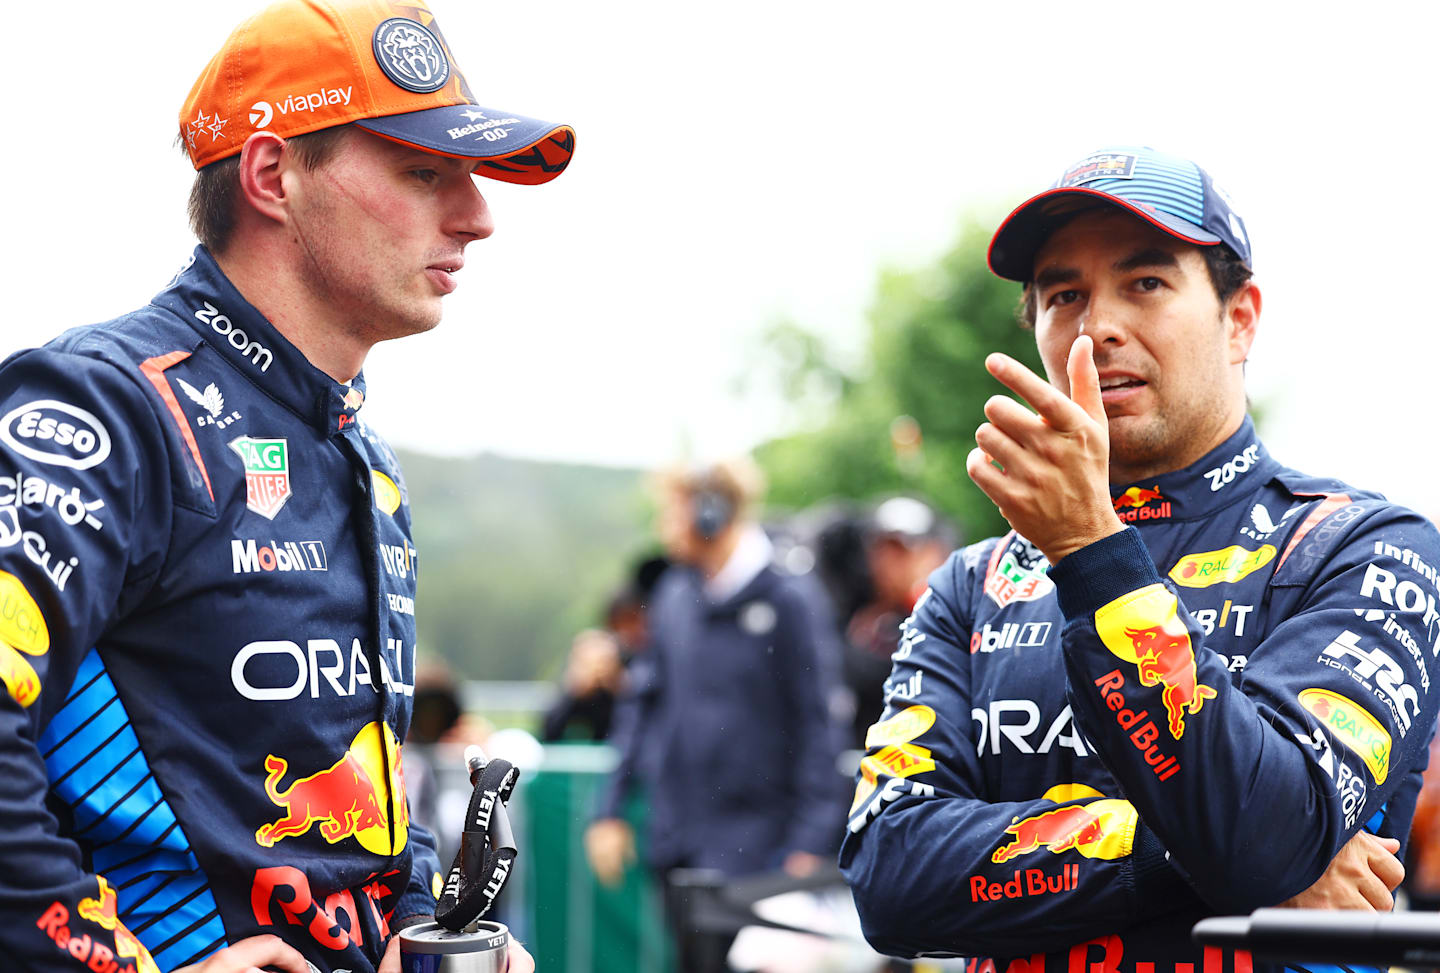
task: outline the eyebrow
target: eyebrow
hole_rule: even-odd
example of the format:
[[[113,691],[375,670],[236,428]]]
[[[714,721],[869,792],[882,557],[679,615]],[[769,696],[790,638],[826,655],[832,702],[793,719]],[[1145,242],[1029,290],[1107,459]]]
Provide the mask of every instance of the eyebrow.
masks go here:
[[[1142,268],[1179,268],[1179,261],[1172,252],[1156,247],[1152,247],[1137,251],[1115,262],[1112,267],[1116,272],[1125,273]],[[1082,275],[1076,267],[1049,266],[1036,273],[1033,284],[1036,288],[1043,289],[1053,286],[1078,281]]]
[[[1033,286],[1040,289],[1045,289],[1059,284],[1073,282],[1079,279],[1080,273],[1078,269],[1072,268],[1050,266],[1038,272],[1035,276]]]
[[[1120,272],[1127,272],[1146,267],[1158,267],[1179,268],[1179,262],[1176,256],[1171,252],[1158,248],[1148,248],[1136,252],[1118,261],[1113,265],[1113,269]]]

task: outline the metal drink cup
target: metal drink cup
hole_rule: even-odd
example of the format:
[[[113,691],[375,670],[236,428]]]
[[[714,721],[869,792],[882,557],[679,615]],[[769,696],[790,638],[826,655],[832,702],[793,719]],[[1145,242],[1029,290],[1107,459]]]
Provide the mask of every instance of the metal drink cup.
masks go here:
[[[509,930],[504,924],[491,921],[477,921],[458,933],[431,922],[408,927],[400,932],[401,948],[401,965],[403,973],[504,973],[508,966]]]

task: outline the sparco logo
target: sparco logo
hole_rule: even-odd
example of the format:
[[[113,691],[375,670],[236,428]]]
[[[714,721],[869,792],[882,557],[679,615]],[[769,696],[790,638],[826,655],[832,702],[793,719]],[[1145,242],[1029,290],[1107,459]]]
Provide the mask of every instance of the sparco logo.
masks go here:
[[[328,567],[324,545],[321,541],[282,542],[271,540],[267,547],[252,540],[232,539],[232,573],[248,573],[282,571],[326,571]]]
[[[47,399],[34,401],[18,407],[0,419],[0,439],[18,453],[40,463],[84,470],[100,464],[110,453],[111,441],[105,426],[91,413],[60,401]]]
[[[209,302],[203,302],[203,307],[195,311],[195,315],[198,320],[209,325],[215,333],[225,338],[230,345],[260,368],[262,372],[267,371],[273,359],[273,355],[269,350],[250,338],[244,331],[234,326],[230,319]]]

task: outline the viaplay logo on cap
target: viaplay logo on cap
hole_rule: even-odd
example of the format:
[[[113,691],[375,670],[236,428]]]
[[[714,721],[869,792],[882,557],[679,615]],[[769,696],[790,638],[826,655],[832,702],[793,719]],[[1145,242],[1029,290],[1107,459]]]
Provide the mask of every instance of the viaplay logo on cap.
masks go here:
[[[402,88],[417,93],[432,93],[446,84],[450,72],[448,59],[441,44],[432,32],[417,22],[404,18],[391,18],[381,23],[375,30],[372,43],[375,56],[381,69],[389,79]]]

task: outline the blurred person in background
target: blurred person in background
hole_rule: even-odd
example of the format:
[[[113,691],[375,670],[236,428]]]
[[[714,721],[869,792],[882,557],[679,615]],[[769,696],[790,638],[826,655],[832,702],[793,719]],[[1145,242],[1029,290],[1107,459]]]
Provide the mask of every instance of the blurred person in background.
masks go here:
[[[615,744],[623,754],[586,836],[587,853],[599,879],[613,885],[634,855],[634,835],[618,812],[630,787],[643,783],[649,796],[647,863],[660,877],[677,868],[712,868],[731,878],[782,869],[796,878],[814,873],[834,851],[843,822],[843,783],[835,771],[841,737],[831,709],[839,681],[832,611],[812,575],[789,575],[772,564],[773,546],[754,518],[764,485],[757,468],[746,459],[668,472],[658,477],[659,534],[674,565],[660,578],[649,613],[648,675],[630,690],[642,698],[624,710],[630,716],[617,730]],[[722,970],[730,936],[701,940],[676,927],[682,970]],[[667,910],[676,925],[679,892],[667,888]]]
[[[901,622],[910,614],[917,599],[924,592],[928,575],[941,565],[956,545],[956,530],[929,505],[913,497],[897,496],[877,504],[867,519],[863,533],[863,551],[873,596],[850,617],[846,625],[845,679],[856,701],[851,737],[852,745],[863,749],[866,731],[879,717],[884,705],[884,688]]]
[[[648,606],[653,590],[670,561],[663,557],[647,557],[634,566],[629,581],[608,600],[605,630],[586,629],[574,638],[557,698],[542,720],[542,740],[548,743],[566,740],[603,741],[610,736],[622,690],[628,678],[647,679],[644,655],[649,643]]]
[[[988,251],[992,271],[1022,284],[1022,320],[1033,329],[1048,382],[1008,356],[990,355],[986,369],[1035,411],[1002,394],[989,399],[966,470],[1014,529],[956,553],[932,577],[900,633],[882,721],[872,726],[841,857],[869,941],[893,955],[967,955],[979,970],[1077,969],[1225,973],[1266,969],[1243,950],[1195,945],[1189,931],[1199,918],[1279,905],[1388,911],[1437,715],[1440,538],[1430,521],[1371,492],[1286,468],[1269,455],[1248,418],[1244,371],[1262,312],[1245,223],[1199,165],[1146,148],[1118,146],[1083,158],[1003,221]]]
[[[562,681],[560,695],[543,717],[541,740],[547,743],[566,741],[603,741],[609,736],[616,698],[624,675],[624,665],[618,641],[610,632],[597,629],[585,629],[574,637]]]

